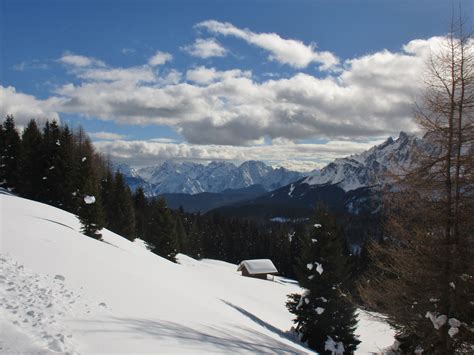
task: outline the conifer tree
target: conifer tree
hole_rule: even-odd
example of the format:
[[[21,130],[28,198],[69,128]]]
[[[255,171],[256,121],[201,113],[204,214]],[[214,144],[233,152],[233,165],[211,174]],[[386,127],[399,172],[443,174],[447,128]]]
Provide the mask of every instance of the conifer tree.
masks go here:
[[[335,218],[328,213],[321,205],[316,212],[312,230],[305,242],[305,246],[296,269],[299,283],[305,290],[302,295],[298,294],[290,294],[287,306],[291,313],[295,314],[296,331],[300,334],[302,341],[307,342],[309,347],[323,354],[331,354],[326,345],[332,342],[340,351],[343,347],[345,353],[352,353],[360,342],[354,334],[357,323],[355,308],[350,301],[346,293],[350,279],[350,272],[344,237],[341,229],[337,224]]]
[[[42,185],[42,166],[41,157],[42,135],[40,130],[37,125],[35,120],[30,120],[22,134],[22,156],[20,166],[22,181],[21,194],[25,197],[37,200],[39,196]]]
[[[150,208],[150,216],[148,220],[146,240],[152,247],[153,252],[174,262],[176,261],[175,257],[177,252],[176,238],[173,218],[171,212],[167,207],[164,199],[162,198],[152,202]]]
[[[0,186],[6,188],[10,189],[16,192],[19,188],[20,184],[20,169],[19,162],[21,154],[21,142],[19,134],[16,128],[13,116],[8,115],[5,120],[1,134],[0,153]]]
[[[98,188],[93,178],[91,178],[83,188],[84,195],[82,195],[82,201],[80,202],[78,215],[81,223],[81,232],[90,237],[101,240],[102,236],[100,232],[103,226],[103,212],[100,200]]]
[[[108,221],[108,229],[131,240],[135,239],[135,216],[132,196],[129,187],[126,185],[122,174],[117,171],[114,176],[112,193],[110,197],[110,203],[107,207],[111,216]]]
[[[76,159],[79,159],[78,166],[78,171],[76,183],[77,185],[75,195],[78,207],[78,215],[82,225],[82,232],[89,236],[97,239],[101,239],[100,231],[104,225],[104,218],[103,211],[99,189],[98,178],[94,169],[93,159],[94,157],[94,151],[90,141],[86,138],[84,133],[80,130],[76,138],[77,145]]]
[[[134,207],[135,213],[135,224],[136,234],[137,238],[144,240],[145,238],[145,232],[147,216],[147,212],[149,205],[142,187],[138,187],[133,196]]]
[[[59,191],[59,206],[67,211],[74,212],[77,208],[77,201],[74,196],[74,192],[76,188],[76,184],[79,167],[79,162],[75,157],[75,147],[73,135],[68,126],[64,124],[60,129],[59,148],[58,153],[59,155],[56,163],[57,167],[55,168],[57,180],[59,185],[57,187]]]
[[[63,176],[59,168],[60,162],[60,155],[61,144],[60,137],[61,135],[59,125],[55,120],[51,122],[47,121],[43,130],[43,141],[41,147],[42,157],[41,155],[42,169],[41,174],[42,184],[40,194],[40,201],[59,207],[62,207],[61,196],[62,198],[62,182]]]
[[[176,217],[175,229],[177,252],[183,252],[185,243],[187,238],[183,224],[182,218],[183,218],[181,214],[178,214]]]

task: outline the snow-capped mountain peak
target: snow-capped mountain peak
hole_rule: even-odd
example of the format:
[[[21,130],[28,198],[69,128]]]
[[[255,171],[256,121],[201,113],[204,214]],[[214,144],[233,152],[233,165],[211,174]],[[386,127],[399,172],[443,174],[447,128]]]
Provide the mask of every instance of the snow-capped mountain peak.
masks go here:
[[[365,186],[375,185],[383,182],[388,178],[387,174],[392,173],[397,173],[410,166],[412,162],[416,146],[420,145],[420,140],[416,136],[401,132],[397,140],[390,137],[382,143],[373,147],[362,153],[343,158],[337,159],[322,169],[311,174],[302,182],[311,185],[331,185],[336,184],[346,191],[350,191]]]
[[[301,173],[280,168],[276,169],[260,161],[247,161],[238,166],[230,162],[216,161],[211,162],[207,165],[197,163],[165,161],[159,165],[134,169],[120,164],[120,171],[130,178],[129,184],[133,188],[139,185],[145,185],[148,195],[157,195],[165,193],[175,193],[196,194],[204,192],[221,192],[228,189],[239,189],[254,185],[261,185],[268,191],[287,185],[305,176]]]

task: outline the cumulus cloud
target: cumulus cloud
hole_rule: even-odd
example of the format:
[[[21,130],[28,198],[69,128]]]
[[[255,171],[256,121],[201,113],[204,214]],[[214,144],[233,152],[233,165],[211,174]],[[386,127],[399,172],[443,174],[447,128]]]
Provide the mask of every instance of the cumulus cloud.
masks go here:
[[[77,67],[89,67],[94,66],[101,67],[105,67],[105,63],[102,61],[94,58],[81,55],[77,55],[69,52],[67,52],[61,56],[58,60],[61,63],[72,66]]]
[[[184,83],[180,72],[172,71],[159,72],[146,65],[140,67],[124,68],[96,67],[76,69],[75,74],[82,82],[64,85],[56,90],[57,100],[57,111],[82,115],[129,124],[148,124],[167,125],[175,129],[189,142],[195,144],[254,145],[266,138],[295,140],[316,137],[331,139],[356,139],[362,137],[375,137],[397,134],[400,130],[413,131],[417,128],[413,122],[411,108],[421,83],[417,78],[421,78],[427,53],[436,40],[430,39],[407,43],[399,52],[381,51],[345,61],[342,71],[321,77],[300,73],[287,78],[271,78],[261,81],[254,81],[251,72],[238,69],[224,71],[201,66],[187,70]]]
[[[214,68],[209,68],[202,66],[196,68],[188,70],[186,73],[186,80],[199,84],[208,84],[213,82],[218,81],[234,78],[244,77],[249,78],[251,77],[251,71],[243,71],[239,69],[235,69],[226,71],[219,71]]]
[[[195,27],[205,29],[211,33],[226,36],[232,36],[243,40],[250,44],[257,46],[269,52],[269,59],[274,60],[280,63],[289,65],[296,68],[305,68],[312,62],[320,64],[320,70],[327,70],[332,68],[339,64],[339,60],[333,53],[326,51],[317,51],[314,44],[307,45],[300,41],[291,39],[285,39],[274,33],[256,33],[246,29],[241,29],[236,27],[230,23],[211,20],[198,23]]]
[[[94,138],[92,139],[103,140],[108,140],[106,141],[113,140],[120,140],[126,138],[126,136],[124,135],[111,132],[107,132],[101,131],[102,132],[98,132],[88,133],[90,137]]]
[[[288,78],[271,77],[261,81],[255,81],[250,72],[238,69],[222,71],[215,68],[199,67],[189,69],[184,75],[174,70],[156,71],[148,65],[125,68],[114,68],[106,66],[73,67],[72,74],[76,76],[75,84],[69,83],[55,89],[54,96],[46,100],[38,100],[31,96],[23,95],[33,102],[23,105],[23,110],[30,110],[35,107],[42,112],[76,114],[126,124],[143,124],[166,125],[177,131],[190,144],[250,146],[261,145],[265,141],[283,142],[294,141],[316,137],[333,141],[395,135],[400,131],[415,131],[416,127],[412,117],[412,105],[416,94],[419,90],[426,57],[441,39],[435,39],[410,41],[397,52],[384,50],[348,60],[342,66],[342,70],[319,77],[299,72]]]
[[[59,121],[59,116],[53,107],[56,106],[55,99],[40,100],[31,95],[24,94],[16,91],[16,89],[10,86],[6,87],[0,85],[0,116],[2,120],[8,115],[13,115],[17,124],[21,126],[26,125],[27,122],[33,118],[40,122],[45,122],[47,119]]]
[[[199,37],[193,44],[182,47],[182,50],[193,56],[201,58],[222,57],[226,56],[228,52],[227,49],[222,46],[216,39],[212,38],[203,39]]]
[[[173,57],[171,57],[173,56],[169,53],[158,51],[150,58],[149,57],[148,64],[151,66],[157,66],[165,64],[167,62],[171,61]]]
[[[308,171],[321,167],[336,158],[363,151],[378,143],[378,141],[355,142],[343,141],[333,141],[323,144],[285,144],[243,147],[214,145],[195,145],[187,143],[171,143],[156,140],[138,141],[129,141],[119,140],[117,141],[102,141],[93,143],[97,149],[103,153],[109,155],[115,160],[133,165],[152,165],[161,160],[176,159],[191,161],[201,161],[224,160],[236,162],[242,162],[246,160],[263,160],[275,166],[283,166],[292,170]]]

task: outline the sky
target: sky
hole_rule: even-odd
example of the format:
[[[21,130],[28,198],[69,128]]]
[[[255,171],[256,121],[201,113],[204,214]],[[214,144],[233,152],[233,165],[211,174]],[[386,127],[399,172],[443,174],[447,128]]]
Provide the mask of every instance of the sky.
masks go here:
[[[137,166],[155,165],[164,160],[208,162],[212,160],[224,160],[238,163],[251,159],[302,171],[320,168],[334,159],[363,151],[391,136],[396,138],[400,131],[418,132],[413,117],[413,105],[420,100],[423,90],[423,74],[429,54],[437,50],[450,27],[451,13],[461,6],[468,30],[473,30],[474,1],[420,0],[219,0],[158,1],[144,0],[46,0],[40,1],[0,0],[0,117],[13,114],[20,128],[33,118],[40,122],[54,118],[73,127],[82,126],[90,135],[97,149],[119,162]]]

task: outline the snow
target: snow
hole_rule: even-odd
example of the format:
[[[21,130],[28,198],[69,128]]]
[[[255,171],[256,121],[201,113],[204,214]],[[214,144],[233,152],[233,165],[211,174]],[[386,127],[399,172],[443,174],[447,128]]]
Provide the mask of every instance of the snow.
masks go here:
[[[325,310],[325,309],[321,307],[317,307],[315,310],[318,315],[322,314]]]
[[[438,313],[436,312],[430,312],[428,311],[425,316],[426,318],[430,319],[433,324],[434,328],[438,330],[439,329],[447,322],[447,316],[445,315],[438,315]]]
[[[333,185],[337,185],[346,192],[355,190],[361,187],[380,184],[390,181],[390,175],[386,172],[396,174],[411,166],[416,161],[416,149],[423,144],[428,148],[427,144],[420,140],[415,136],[400,132],[399,136],[396,140],[389,138],[384,142],[369,149],[361,153],[344,158],[338,158],[320,170],[315,171],[301,182],[310,186]]]
[[[452,338],[457,334],[458,334],[459,330],[459,328],[457,327],[450,327],[448,331],[449,336]]]
[[[97,201],[96,200],[94,196],[90,196],[86,195],[84,198],[84,202],[87,204],[93,204]]]
[[[344,347],[342,342],[336,342],[331,338],[333,337],[328,336],[326,341],[325,344],[325,350],[333,352],[331,353],[334,354],[343,354],[344,352]]]
[[[240,271],[245,267],[249,273],[249,274],[253,275],[254,274],[273,273],[277,273],[278,271],[271,260],[269,259],[256,259],[252,260],[245,260],[240,263],[238,267],[237,271]]]
[[[158,348],[160,353],[276,353],[299,354],[312,352],[295,340],[290,333],[294,317],[285,307],[288,294],[301,292],[301,288],[292,280],[276,277],[274,282],[242,277],[236,270],[237,266],[221,261],[204,259],[200,261],[178,254],[179,265],[172,263],[148,251],[141,241],[133,243],[105,229],[101,230],[104,242],[79,234],[80,224],[76,216],[53,207],[17,197],[0,193],[0,327],[2,331],[0,342],[0,353],[51,353],[55,352],[94,353],[156,353]],[[375,322],[370,324],[363,317],[359,330],[369,333],[362,336],[361,353],[369,349],[375,350],[393,343],[392,333],[385,332],[390,341],[380,343],[381,336],[374,331],[387,325]]]
[[[295,188],[295,185],[293,184],[292,183],[289,189],[288,196],[293,197],[292,195]]]
[[[321,264],[316,262],[314,263],[317,265],[316,270],[320,275],[323,273],[323,268]]]

